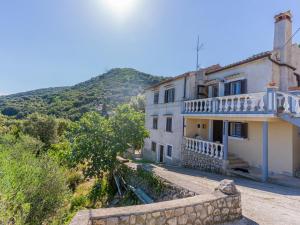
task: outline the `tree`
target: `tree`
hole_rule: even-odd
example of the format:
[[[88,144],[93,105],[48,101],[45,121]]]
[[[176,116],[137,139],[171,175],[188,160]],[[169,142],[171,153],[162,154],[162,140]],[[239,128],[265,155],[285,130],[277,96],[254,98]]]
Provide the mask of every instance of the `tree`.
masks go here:
[[[145,113],[143,112],[145,112],[146,100],[144,95],[139,94],[136,96],[132,97],[129,103],[129,104],[133,109],[137,111]]]
[[[62,206],[68,193],[65,181],[65,175],[58,165],[46,156],[41,157],[37,157],[31,152],[35,152],[36,140],[28,136],[23,136],[15,140],[10,135],[10,138],[3,138],[7,140],[11,139],[11,142],[1,142],[0,147],[0,224],[12,224],[21,225],[25,224],[29,225],[46,224]]]
[[[144,125],[145,122],[143,113],[136,111],[133,107],[128,104],[124,104],[116,108],[114,115],[110,119],[117,143],[118,143],[119,151],[123,152],[130,148],[136,149],[140,149],[143,145],[145,138],[149,136],[149,134]]]
[[[70,141],[72,145],[72,158],[75,163],[85,164],[85,168],[84,174],[89,177],[101,177],[101,173],[104,172],[109,171],[113,168],[116,161],[117,150],[117,144],[114,139],[114,134],[109,120],[101,116],[95,112],[90,112],[92,113],[87,113],[77,122],[73,126],[72,130],[70,134]]]
[[[40,140],[44,143],[46,147],[48,147],[52,144],[57,143],[58,139],[58,133],[57,135],[58,128],[58,124],[56,120],[53,116],[42,115],[40,114],[34,113],[27,117],[23,124],[25,133]]]

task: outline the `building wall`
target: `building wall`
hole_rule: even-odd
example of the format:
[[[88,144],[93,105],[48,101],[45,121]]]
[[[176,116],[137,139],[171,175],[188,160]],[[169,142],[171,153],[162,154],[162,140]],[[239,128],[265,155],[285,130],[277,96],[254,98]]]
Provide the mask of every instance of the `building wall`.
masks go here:
[[[165,163],[170,164],[174,164],[178,165],[181,161],[181,150],[183,138],[183,116],[181,115],[184,96],[184,77],[164,84],[153,90],[146,90],[146,117],[145,119],[146,127],[150,132],[150,137],[145,140],[143,154],[144,158],[152,160],[157,162],[159,150],[159,145],[164,145],[164,157]],[[165,90],[172,87],[176,88],[175,89],[175,102],[164,104],[164,94]],[[189,90],[194,89],[195,80],[195,76],[192,74],[187,77],[186,94],[187,99],[192,92]],[[166,132],[166,121],[167,117],[172,117],[172,132]],[[153,115],[157,115],[158,119],[158,129],[156,130],[152,129]],[[166,152],[167,145],[172,145],[173,147],[172,158],[167,157]],[[153,104],[154,93],[158,91],[159,93],[159,104]],[[157,147],[156,152],[151,151],[151,142],[153,141],[157,143]]]
[[[277,121],[279,122],[269,122],[269,168],[270,172],[292,175],[293,173],[293,126],[286,122]],[[248,122],[248,139],[240,139],[229,137],[229,151],[237,155],[241,158],[248,162],[251,166],[261,168],[262,142],[262,122]]]
[[[300,74],[300,46],[299,48],[297,44],[294,44],[292,47],[292,65],[297,68],[295,72],[298,72],[296,73]]]
[[[195,136],[196,135],[201,137],[206,140],[208,140],[209,132],[209,120],[197,119],[186,119],[185,125],[186,123],[185,130],[185,136],[188,137],[194,138]],[[198,125],[200,125],[200,128],[198,128]]]
[[[225,70],[211,74],[210,74],[205,77],[209,80],[218,79],[222,79],[228,76],[240,74],[243,78],[247,79],[247,89],[249,93],[259,92],[266,91],[267,87],[267,86],[272,80],[272,63],[269,59],[265,58],[262,58],[264,59],[254,61],[249,63],[238,66]]]

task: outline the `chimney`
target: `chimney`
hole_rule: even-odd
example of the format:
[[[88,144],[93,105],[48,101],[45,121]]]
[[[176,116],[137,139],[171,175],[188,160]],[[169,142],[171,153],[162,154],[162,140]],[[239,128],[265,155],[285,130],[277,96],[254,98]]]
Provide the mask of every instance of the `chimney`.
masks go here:
[[[285,63],[290,64],[291,62],[292,38],[291,40],[292,32],[292,15],[290,11],[280,13],[275,16],[275,20],[274,41],[274,50],[278,52],[278,59],[279,59],[281,63]]]

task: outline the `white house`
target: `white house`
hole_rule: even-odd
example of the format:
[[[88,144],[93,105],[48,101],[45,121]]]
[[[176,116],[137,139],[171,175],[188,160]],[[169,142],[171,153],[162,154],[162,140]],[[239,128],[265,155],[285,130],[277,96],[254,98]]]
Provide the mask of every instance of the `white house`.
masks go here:
[[[162,82],[146,90],[146,126],[150,132],[150,137],[146,139],[143,151],[143,156],[154,161],[199,168],[216,172],[251,173],[258,170],[265,181],[270,173],[293,176],[300,167],[300,46],[292,42],[292,15],[289,11],[275,15],[274,50],[258,54],[244,60],[224,66],[216,65],[193,72],[189,72]]]

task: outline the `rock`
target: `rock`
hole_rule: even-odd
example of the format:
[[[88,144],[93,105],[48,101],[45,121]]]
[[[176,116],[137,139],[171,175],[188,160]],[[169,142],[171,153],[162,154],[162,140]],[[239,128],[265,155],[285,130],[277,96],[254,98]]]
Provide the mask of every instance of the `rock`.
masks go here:
[[[224,179],[226,180],[222,180],[219,185],[217,189],[223,193],[229,195],[234,195],[238,193],[238,192],[235,185],[234,181],[232,180]]]
[[[167,221],[167,224],[169,225],[177,225],[177,218],[175,217],[172,218]]]

